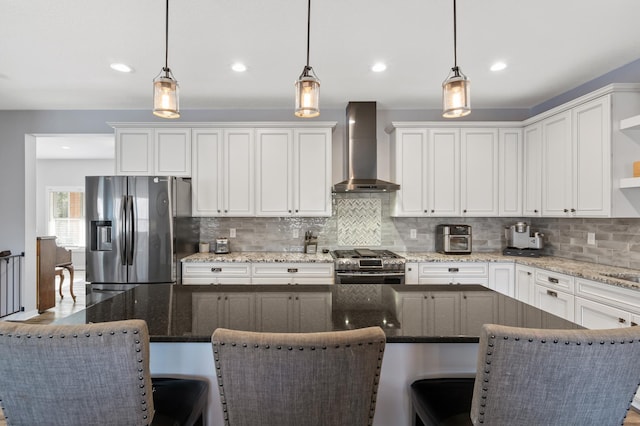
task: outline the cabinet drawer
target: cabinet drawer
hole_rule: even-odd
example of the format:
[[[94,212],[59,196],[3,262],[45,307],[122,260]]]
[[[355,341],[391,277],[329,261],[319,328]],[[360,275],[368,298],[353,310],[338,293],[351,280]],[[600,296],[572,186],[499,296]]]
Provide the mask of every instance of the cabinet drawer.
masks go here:
[[[575,317],[574,311],[575,299],[574,295],[544,285],[536,284],[534,298],[536,307],[544,311],[565,319],[570,321],[574,321]]]
[[[481,285],[487,287],[488,285],[488,278],[460,278],[456,276],[444,276],[436,278],[419,278],[419,284],[422,285]]]
[[[538,284],[555,289],[560,289],[569,293],[574,294],[574,278],[571,276],[542,269],[535,269],[535,280],[536,284]]]
[[[597,282],[580,278],[575,278],[575,294],[579,296],[636,313],[640,313],[640,291],[623,288],[612,285]]]
[[[183,273],[183,278],[213,278],[218,277],[241,278],[250,278],[251,274],[250,263],[183,263],[182,267]]]
[[[252,277],[257,278],[284,277],[293,277],[328,278],[333,279],[333,263],[254,263],[252,266]]]
[[[436,262],[432,263],[420,263],[419,276],[421,278],[428,278],[456,276],[457,277],[483,277],[488,278],[488,264],[485,262],[449,262],[439,263]]]
[[[628,312],[618,308],[613,307],[600,303],[579,297],[575,297],[575,307],[576,323],[590,329],[608,329],[631,326],[636,324],[632,322],[632,315]]]

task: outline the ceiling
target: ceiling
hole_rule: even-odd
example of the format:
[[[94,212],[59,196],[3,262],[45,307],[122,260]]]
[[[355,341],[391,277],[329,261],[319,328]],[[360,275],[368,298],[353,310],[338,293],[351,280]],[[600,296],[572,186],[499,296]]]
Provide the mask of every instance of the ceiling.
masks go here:
[[[165,1],[159,0],[0,0],[0,110],[66,109],[151,109],[152,81],[164,64]],[[640,58],[640,0],[458,0],[458,64],[472,82],[472,108],[529,108],[607,72]],[[453,64],[452,0],[316,0],[312,2],[310,63],[321,80],[321,108],[344,108],[348,101],[376,100],[383,109],[440,109],[441,85]],[[294,83],[306,63],[306,0],[170,0],[169,65],[181,86],[181,109],[233,109],[293,108]],[[131,74],[118,73],[109,68],[111,62],[124,62],[135,69]],[[384,73],[373,73],[369,67],[376,61],[384,61],[388,68]],[[495,60],[505,61],[509,66],[499,73],[488,70]],[[249,67],[245,73],[236,73],[229,68],[237,60]]]

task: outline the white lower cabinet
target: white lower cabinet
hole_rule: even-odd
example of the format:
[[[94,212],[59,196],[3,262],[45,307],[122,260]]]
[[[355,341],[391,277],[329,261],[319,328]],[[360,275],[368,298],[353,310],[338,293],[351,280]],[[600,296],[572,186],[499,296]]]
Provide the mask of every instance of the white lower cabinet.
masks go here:
[[[462,295],[460,311],[461,313],[461,325],[460,330],[461,334],[466,335],[476,336],[480,335],[481,328],[483,324],[489,324],[496,323],[498,319],[498,295],[492,292],[482,291],[475,292],[473,291],[465,291]]]
[[[209,262],[204,263],[196,262],[184,262],[182,266],[182,276],[183,284],[203,285],[212,284],[251,284],[251,263]]]
[[[252,263],[252,284],[319,284],[321,285],[332,284],[334,279],[334,267],[333,263]]]
[[[439,285],[446,284],[475,284],[488,286],[489,277],[488,266],[487,262],[428,262],[419,264],[419,284],[435,284]]]
[[[511,297],[515,297],[515,263],[489,263],[488,287],[497,292]]]
[[[402,334],[410,336],[432,335],[439,336],[448,336],[460,334],[460,300],[458,292],[435,292],[408,292],[397,295],[396,303]]]
[[[203,335],[212,334],[215,329],[219,327],[244,330],[253,330],[255,326],[255,294],[247,292],[239,292],[235,293],[192,293],[192,333],[195,335]]]
[[[515,265],[515,289],[514,298],[524,303],[534,305],[534,293],[535,285],[534,276],[535,268],[524,265]]]
[[[415,285],[419,284],[419,263],[415,262],[407,262],[405,265],[405,284],[410,285]]]
[[[325,331],[331,322],[331,294],[320,292],[300,293],[275,292],[271,293],[261,293],[257,295],[256,304],[256,330],[262,332],[310,332]]]

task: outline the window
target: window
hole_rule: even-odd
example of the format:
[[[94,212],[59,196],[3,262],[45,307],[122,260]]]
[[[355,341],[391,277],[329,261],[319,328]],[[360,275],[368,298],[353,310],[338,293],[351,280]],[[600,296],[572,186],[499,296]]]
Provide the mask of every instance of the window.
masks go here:
[[[82,188],[47,188],[49,209],[48,230],[49,234],[57,236],[57,245],[67,247],[85,247],[85,224],[84,201],[84,192]]]

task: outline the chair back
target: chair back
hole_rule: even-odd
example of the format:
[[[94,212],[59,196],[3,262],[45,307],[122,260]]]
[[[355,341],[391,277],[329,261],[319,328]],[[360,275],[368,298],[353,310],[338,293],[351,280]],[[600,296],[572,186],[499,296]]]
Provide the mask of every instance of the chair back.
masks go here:
[[[608,330],[557,330],[529,329],[488,324],[483,326],[480,339],[477,370],[470,417],[474,424],[503,425],[621,425],[640,382],[640,327],[633,327]]]
[[[149,336],[146,323],[140,319],[81,325],[46,325],[0,322],[0,402],[9,425],[85,426],[90,425],[146,425],[151,423],[154,411],[149,363]]]
[[[371,425],[375,414],[376,396],[386,339],[380,326],[361,329],[333,332],[307,333],[265,333],[238,331],[218,328],[213,334],[212,340],[217,377],[226,425],[235,426],[254,425],[271,426],[296,426],[300,425],[341,426]]]

